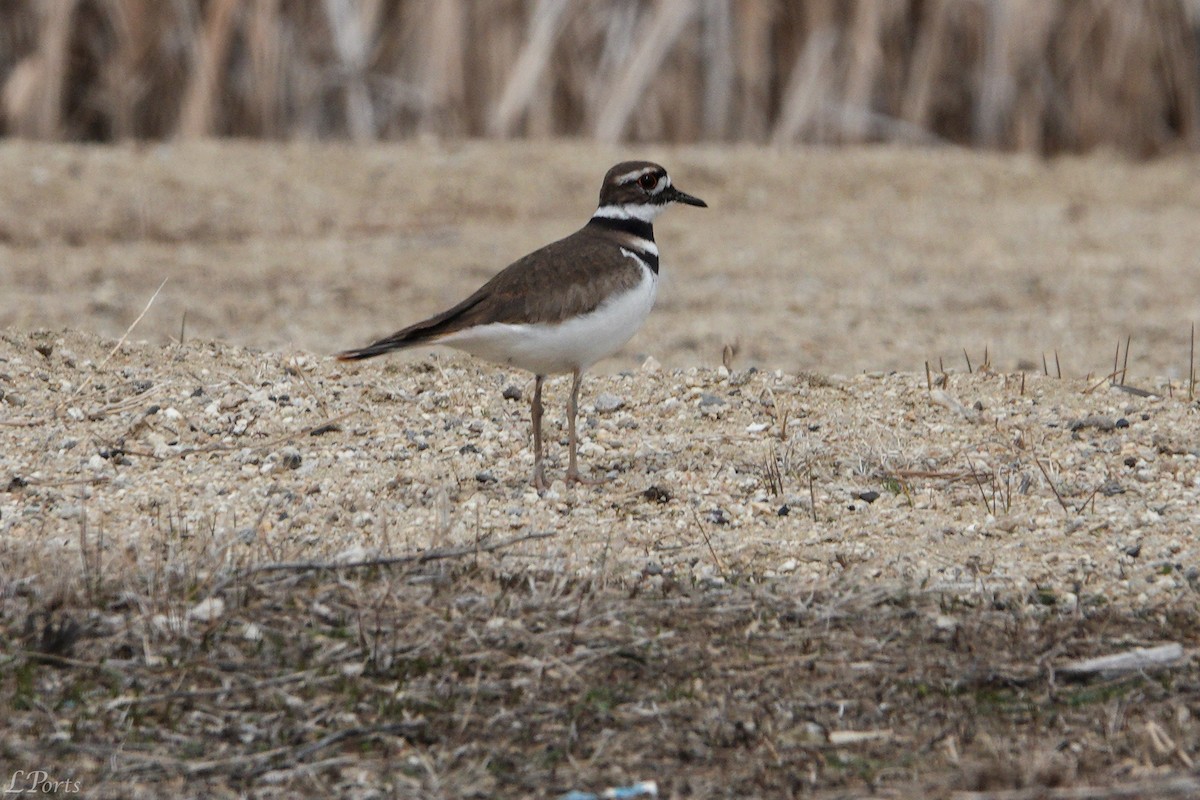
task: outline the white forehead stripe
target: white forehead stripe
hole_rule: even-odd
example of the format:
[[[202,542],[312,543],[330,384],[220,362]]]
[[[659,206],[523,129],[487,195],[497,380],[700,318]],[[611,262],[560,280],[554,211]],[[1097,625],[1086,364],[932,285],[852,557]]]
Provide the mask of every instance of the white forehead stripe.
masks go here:
[[[616,181],[618,184],[622,184],[633,181],[648,173],[655,171],[656,167],[651,166],[639,170],[635,170],[616,177]]]

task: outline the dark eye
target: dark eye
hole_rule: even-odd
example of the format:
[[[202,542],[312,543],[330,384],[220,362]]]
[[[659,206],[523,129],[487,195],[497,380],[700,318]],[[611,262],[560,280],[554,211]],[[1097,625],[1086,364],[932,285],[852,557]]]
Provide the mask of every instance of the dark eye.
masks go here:
[[[658,177],[652,173],[647,173],[638,178],[638,183],[641,188],[647,191],[653,190],[658,185]]]

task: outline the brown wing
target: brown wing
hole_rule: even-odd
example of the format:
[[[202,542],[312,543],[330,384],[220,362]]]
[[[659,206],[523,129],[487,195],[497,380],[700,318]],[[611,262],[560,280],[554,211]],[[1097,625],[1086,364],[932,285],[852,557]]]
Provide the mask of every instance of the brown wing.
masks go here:
[[[641,279],[640,267],[614,247],[612,238],[586,227],[570,236],[539,249],[508,266],[469,297],[446,311],[398,331],[363,348],[337,354],[340,360],[364,359],[394,350],[433,342],[444,336],[467,328],[490,323],[550,323],[592,311],[612,292],[633,288]]]

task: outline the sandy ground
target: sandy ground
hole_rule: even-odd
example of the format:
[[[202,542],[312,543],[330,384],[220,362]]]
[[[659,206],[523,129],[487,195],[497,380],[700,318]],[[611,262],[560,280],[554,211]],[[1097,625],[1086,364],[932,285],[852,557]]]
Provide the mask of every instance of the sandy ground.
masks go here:
[[[580,226],[591,213],[603,171],[622,157],[649,157],[665,162],[680,186],[708,200],[711,209],[675,208],[657,224],[665,283],[654,315],[624,353],[600,366],[611,371],[638,365],[645,353],[669,366],[718,365],[724,344],[739,346],[738,365],[851,374],[863,370],[922,371],[925,360],[963,366],[964,349],[977,365],[987,351],[996,369],[1036,368],[1057,351],[1066,377],[1108,373],[1116,343],[1131,335],[1130,376],[1187,377],[1189,327],[1200,311],[1200,158],[1178,157],[1141,165],[1102,156],[1052,161],[945,150],[613,149],[582,143],[400,145],[365,149],[314,145],[182,144],[102,149],[7,143],[0,145],[1,328],[74,328],[119,336],[163,279],[169,280],[137,335],[158,343],[181,334],[265,349],[329,353],[400,326],[455,302],[515,258]]]
[[[867,792],[919,793],[1180,779],[1200,752],[1200,684],[1194,650],[1200,570],[1200,407],[1186,392],[1190,323],[1200,317],[1200,160],[1133,165],[1104,157],[1048,163],[956,152],[676,150],[650,152],[711,209],[672,209],[657,227],[668,283],[645,331],[585,383],[582,461],[604,485],[531,491],[528,429],[528,376],[441,351],[346,366],[325,357],[456,300],[509,260],[586,219],[600,173],[622,154],[581,144],[274,148],[231,143],[104,150],[11,143],[0,146],[0,324],[0,632],[7,647],[0,698],[15,727],[0,743],[6,762],[26,764],[46,747],[105,796],[151,796],[200,775],[195,792],[333,790],[387,780],[423,796],[537,795],[657,776],[671,796]],[[1063,695],[1054,676],[1070,659],[1178,641],[1186,648],[1165,679],[1142,676]],[[328,583],[256,583],[237,571],[287,563],[369,561],[425,553],[438,559]],[[234,697],[215,663],[275,686],[282,674],[353,681],[346,694]],[[550,478],[564,473],[564,381],[549,396]],[[1133,340],[1124,389],[1103,380],[1124,337]],[[362,740],[324,766],[304,773],[305,754]],[[510,736],[512,714],[546,715],[542,732]],[[123,347],[114,347],[164,278],[167,284]],[[184,686],[199,710],[173,717]],[[737,343],[732,371],[719,366],[724,343]],[[81,680],[114,659],[120,676]],[[206,744],[218,717],[225,744]],[[39,657],[72,669],[38,672]],[[815,672],[797,684],[795,663]]]

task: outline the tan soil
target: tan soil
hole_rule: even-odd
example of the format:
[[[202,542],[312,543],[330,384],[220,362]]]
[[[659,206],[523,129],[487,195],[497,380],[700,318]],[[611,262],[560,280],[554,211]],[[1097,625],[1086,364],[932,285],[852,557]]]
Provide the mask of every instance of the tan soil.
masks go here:
[[[1116,343],[1132,335],[1131,376],[1186,377],[1190,325],[1200,314],[1200,157],[1180,157],[1136,165],[1107,156],[1051,161],[949,150],[765,150],[753,148],[617,149],[582,143],[403,145],[370,148],[222,143],[155,145],[138,149],[65,147],[9,142],[0,145],[0,255],[6,268],[0,327],[82,329],[118,337],[164,278],[170,282],[136,333],[155,343],[179,334],[185,312],[187,335],[267,349],[328,353],[390,330],[456,301],[519,255],[576,229],[592,211],[602,172],[621,157],[644,156],[664,161],[680,185],[709,201],[711,209],[673,208],[657,224],[665,281],[655,313],[625,353],[600,366],[610,371],[639,364],[638,354],[652,354],[666,366],[716,365],[725,343],[740,344],[739,365],[849,374],[861,370],[922,371],[925,360],[963,366],[964,348],[978,365],[986,348],[996,369],[1037,368],[1057,350],[1065,376],[1108,373]]]
[[[1104,157],[1048,163],[956,152],[652,150],[710,210],[672,209],[658,227],[668,284],[646,330],[585,383],[583,464],[610,479],[601,487],[529,490],[528,405],[501,397],[506,386],[529,390],[528,376],[439,352],[346,366],[323,357],[453,302],[510,259],[586,219],[599,174],[621,154],[581,144],[339,147],[208,144],[101,150],[10,143],[0,147],[0,249],[6,290],[0,301],[0,518],[5,631],[13,649],[5,706],[24,721],[0,750],[28,760],[73,717],[50,726],[20,690],[21,647],[121,662],[126,675],[97,700],[184,685],[155,652],[189,665],[206,643],[263,680],[307,665],[311,655],[264,656],[244,627],[255,623],[284,639],[358,625],[348,657],[365,691],[439,691],[443,680],[478,684],[447,707],[412,706],[437,767],[413,778],[423,793],[449,793],[532,793],[655,777],[680,794],[717,792],[724,773],[741,794],[883,785],[922,790],[1162,778],[1200,751],[1200,682],[1191,650],[1167,689],[1151,680],[1085,699],[1071,735],[1042,716],[1067,714],[1050,668],[1069,658],[1176,639],[1193,648],[1200,563],[1200,407],[1186,396],[1189,323],[1200,316],[1200,161],[1180,159],[1136,166]],[[607,709],[547,763],[544,739],[508,743],[504,774],[464,761],[456,741],[481,760],[522,680],[509,671],[522,648],[567,677],[528,714],[584,702]],[[476,556],[470,566],[322,584],[272,584],[233,593],[225,579],[233,567],[293,560],[352,560],[491,544],[521,534],[549,534]],[[176,725],[155,717],[144,734],[167,750],[120,760],[128,717],[109,709],[103,726],[60,735],[63,762],[92,780],[157,782],[188,774],[197,761],[168,747]],[[403,622],[426,605],[439,647],[490,630],[500,650],[380,667],[362,627],[369,594],[396,643],[417,635]],[[411,730],[363,731],[393,714],[302,699],[332,715],[286,734],[300,743],[346,729],[407,753]],[[276,730],[246,733],[203,773],[217,785],[262,786],[248,754],[278,743]],[[587,694],[616,674],[586,654],[624,649],[676,676],[667,690],[639,671],[612,697]],[[753,729],[696,726],[725,678]],[[1016,692],[1034,715],[981,720],[978,692]],[[562,380],[549,395],[551,478],[563,474]],[[75,650],[41,631],[40,614],[89,621]],[[830,756],[828,730],[891,730],[882,740]],[[390,760],[349,755],[322,775],[340,787],[353,763],[379,780]],[[1127,392],[1102,379],[1126,334],[1133,340]],[[648,700],[676,715],[661,750],[647,741]],[[1104,737],[1092,734],[1133,691],[1147,706]],[[94,697],[62,676],[43,674],[42,695]],[[168,282],[127,345],[112,349],[164,277]],[[806,652],[824,679],[800,685],[785,677]],[[225,607],[178,622],[218,587]],[[1041,356],[1058,349],[1065,378],[1042,375]],[[739,342],[733,373],[717,367],[724,342]],[[283,759],[278,782],[292,788],[308,780]],[[206,714],[245,714],[215,693]],[[1152,722],[1169,732],[1180,756],[1145,731]],[[513,606],[470,603],[512,592],[525,599]],[[1052,766],[1017,769],[1027,747]],[[201,737],[205,723],[187,718],[179,736]],[[702,687],[681,676],[707,659]],[[616,411],[595,411],[600,393],[621,401]],[[847,718],[829,710],[848,695],[856,705]],[[531,639],[499,635],[518,620]],[[345,606],[359,621],[313,609]],[[929,681],[943,705],[925,706]]]

